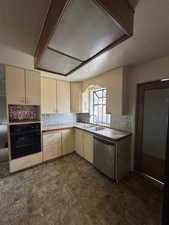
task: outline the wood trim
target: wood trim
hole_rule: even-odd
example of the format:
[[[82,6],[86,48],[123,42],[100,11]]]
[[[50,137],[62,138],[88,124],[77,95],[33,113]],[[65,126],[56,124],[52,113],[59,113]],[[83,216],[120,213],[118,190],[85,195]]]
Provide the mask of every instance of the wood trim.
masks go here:
[[[124,33],[123,37],[108,46],[98,53],[92,57],[83,62],[78,66],[66,74],[60,73],[42,68],[39,64],[40,60],[45,49],[46,49],[50,39],[54,33],[55,29],[59,22],[62,16],[64,10],[71,0],[52,0],[42,32],[40,38],[38,45],[35,52],[34,65],[35,63],[35,69],[39,69],[48,72],[60,75],[67,76],[97,57],[107,51],[119,44],[123,41],[129,38],[133,33],[134,9],[129,5],[128,1],[124,0],[113,1],[111,0],[93,0],[97,5],[106,11],[111,16],[116,20],[120,28]]]
[[[70,58],[80,62],[82,63],[83,61],[77,58],[72,56],[59,51],[54,49],[50,47],[47,48],[52,51],[62,55]]]
[[[40,41],[39,39],[38,45],[35,52],[35,58],[34,62],[35,64],[35,68],[39,67],[38,66],[39,60],[45,49],[46,48],[49,41],[53,33],[56,26],[59,22],[62,15],[63,11],[67,5],[70,1],[71,0],[51,0],[51,4],[48,12],[42,32],[40,36]]]
[[[169,88],[169,81],[162,82],[161,80],[157,80],[157,81],[148,82],[146,83],[142,83],[137,85],[137,89],[136,106],[136,115],[135,122],[136,120],[135,129],[136,133],[135,138],[135,170],[137,171],[141,171],[142,167],[142,146],[143,130],[144,112],[144,95],[145,91],[150,90],[156,89],[160,89]]]
[[[169,122],[168,120],[168,125],[167,138],[166,155],[166,162],[165,167],[166,165],[165,172],[165,184],[164,195],[163,212],[162,221],[162,225],[168,225],[169,223],[169,212],[168,214],[169,210]]]
[[[93,0],[98,6],[102,8],[106,11],[108,12],[108,14],[112,16],[123,31],[130,36],[131,35],[133,34],[134,20],[133,13],[134,15],[134,9],[129,5],[128,1],[124,0],[113,1],[107,0]]]
[[[44,69],[35,64],[35,68],[39,70],[40,70],[51,73],[58,75],[67,76],[74,72],[78,69],[85,65],[96,58],[97,57],[107,51],[111,49],[122,42],[128,39],[129,36],[128,35],[124,35],[122,38],[116,41],[112,44],[111,44],[101,51],[99,52],[95,55],[87,60],[83,62],[78,66],[69,72],[65,74],[50,70]]]

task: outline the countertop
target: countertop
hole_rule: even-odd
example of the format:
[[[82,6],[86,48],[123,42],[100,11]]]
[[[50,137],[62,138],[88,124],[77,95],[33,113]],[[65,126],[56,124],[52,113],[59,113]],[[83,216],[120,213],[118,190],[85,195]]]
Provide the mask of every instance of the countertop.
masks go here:
[[[98,125],[83,123],[72,123],[70,124],[66,124],[54,125],[42,126],[42,132],[48,132],[58,130],[68,129],[73,128],[77,128],[83,130],[84,130],[95,135],[104,137],[108,139],[114,140],[115,141],[119,141],[121,139],[125,138],[129,136],[131,136],[131,134],[130,132],[126,132],[110,128],[106,128],[106,127],[101,130],[95,131],[91,130],[86,126],[96,126]],[[98,127],[100,127],[99,125]]]

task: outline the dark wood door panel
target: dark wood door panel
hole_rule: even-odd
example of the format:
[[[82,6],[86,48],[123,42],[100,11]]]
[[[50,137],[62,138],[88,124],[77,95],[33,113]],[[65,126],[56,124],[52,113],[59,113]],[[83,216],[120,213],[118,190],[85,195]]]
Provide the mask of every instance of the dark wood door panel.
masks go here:
[[[142,172],[162,182],[164,182],[165,178],[165,160],[159,159],[149,155],[143,153],[142,156]]]

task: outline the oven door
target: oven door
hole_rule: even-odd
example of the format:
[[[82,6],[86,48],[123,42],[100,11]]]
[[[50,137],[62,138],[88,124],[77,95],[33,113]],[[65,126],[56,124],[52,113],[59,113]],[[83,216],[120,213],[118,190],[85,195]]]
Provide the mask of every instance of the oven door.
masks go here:
[[[22,130],[22,132],[15,132],[15,129],[11,128],[14,132],[12,132],[10,133],[11,149],[11,159],[14,159],[26,156],[32,154],[36,153],[41,152],[41,134],[40,130],[35,129],[29,129],[29,125],[27,128],[27,129]]]

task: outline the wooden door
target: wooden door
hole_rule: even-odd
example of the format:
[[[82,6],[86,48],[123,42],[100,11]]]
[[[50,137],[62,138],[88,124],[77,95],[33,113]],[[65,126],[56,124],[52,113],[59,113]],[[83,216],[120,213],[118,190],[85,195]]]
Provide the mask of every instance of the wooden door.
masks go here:
[[[82,157],[84,157],[83,140],[83,131],[79,130],[80,129],[75,129],[75,151]]]
[[[62,113],[70,113],[70,82],[60,81],[62,80],[57,80],[57,112]]]
[[[165,180],[164,195],[163,212],[162,221],[162,225],[168,225],[169,223],[169,212],[168,214],[169,210],[169,122],[168,120],[168,125],[167,138],[166,155],[165,173]]]
[[[62,130],[62,154],[65,155],[73,152],[74,150],[74,134],[73,129],[65,129],[67,130]]]
[[[167,129],[169,97],[169,82],[154,81],[156,82],[151,82],[138,85],[137,111],[136,122],[136,142],[135,165],[135,169],[140,172],[150,176],[160,181],[164,182],[165,174],[165,156],[167,136]]]
[[[43,160],[46,161],[52,159],[53,159],[62,155],[61,144],[61,132],[59,131],[53,131],[55,132],[50,132],[43,134]]]
[[[26,104],[29,105],[40,105],[41,103],[41,92],[40,77],[40,73],[36,72],[37,71],[26,70]]]
[[[47,78],[41,77],[41,94],[42,98],[41,103],[42,113],[56,113],[56,80],[54,79]]]
[[[85,159],[91,163],[93,163],[94,147],[93,135],[86,132],[85,132],[83,137],[83,141],[84,155]]]
[[[21,68],[10,66],[6,66],[6,85],[7,99],[7,103],[10,104],[25,104],[25,70]]]

